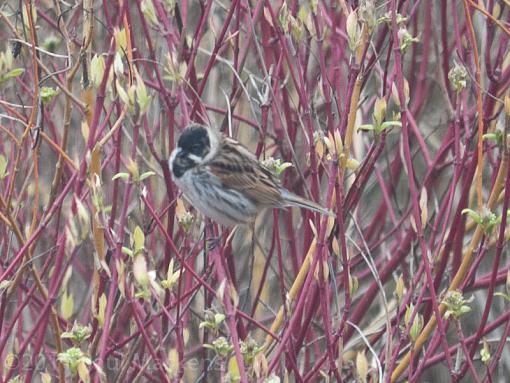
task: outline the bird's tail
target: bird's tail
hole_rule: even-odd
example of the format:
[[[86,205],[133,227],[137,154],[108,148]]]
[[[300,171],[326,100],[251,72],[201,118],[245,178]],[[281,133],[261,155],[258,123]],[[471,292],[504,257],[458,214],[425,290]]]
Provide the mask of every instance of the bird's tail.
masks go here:
[[[335,215],[332,211],[327,209],[316,203],[296,195],[292,193],[287,190],[282,188],[281,193],[283,200],[283,206],[294,206],[303,208],[323,214],[330,216],[335,217]]]

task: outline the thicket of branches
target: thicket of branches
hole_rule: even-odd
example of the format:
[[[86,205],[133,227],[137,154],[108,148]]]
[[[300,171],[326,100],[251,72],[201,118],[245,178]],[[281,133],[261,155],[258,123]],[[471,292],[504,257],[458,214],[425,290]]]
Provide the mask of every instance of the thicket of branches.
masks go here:
[[[134,0],[105,1],[11,0],[0,2],[0,349],[1,381],[129,381],[361,381],[504,381],[510,374],[510,355],[506,343],[510,330],[510,283],[508,258],[510,179],[509,161],[510,105],[510,3],[506,0],[273,1],[255,0],[212,1]],[[242,141],[279,176],[286,187],[331,209],[337,216],[329,218],[298,209],[263,212],[253,227],[223,228],[207,223],[185,200],[173,184],[166,160],[181,130],[192,121],[209,124]]]

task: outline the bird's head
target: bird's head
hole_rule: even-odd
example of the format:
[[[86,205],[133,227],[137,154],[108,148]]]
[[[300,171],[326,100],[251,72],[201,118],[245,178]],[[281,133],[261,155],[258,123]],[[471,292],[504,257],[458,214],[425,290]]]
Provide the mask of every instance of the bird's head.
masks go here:
[[[219,134],[209,127],[198,124],[191,124],[183,131],[178,141],[177,145],[172,152],[169,161],[169,167],[174,177],[179,178],[188,170],[207,162],[216,154],[219,143]]]

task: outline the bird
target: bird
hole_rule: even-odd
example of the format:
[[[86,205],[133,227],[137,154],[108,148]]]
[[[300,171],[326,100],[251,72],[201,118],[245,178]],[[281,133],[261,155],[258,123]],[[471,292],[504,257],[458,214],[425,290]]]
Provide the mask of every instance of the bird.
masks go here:
[[[224,135],[214,128],[203,124],[191,123],[182,132],[168,160],[168,165],[175,183],[194,207],[204,215],[223,226],[232,226],[251,223],[264,208],[298,207],[334,217],[332,212],[316,203],[295,194],[283,187],[280,182],[247,148],[237,141]]]

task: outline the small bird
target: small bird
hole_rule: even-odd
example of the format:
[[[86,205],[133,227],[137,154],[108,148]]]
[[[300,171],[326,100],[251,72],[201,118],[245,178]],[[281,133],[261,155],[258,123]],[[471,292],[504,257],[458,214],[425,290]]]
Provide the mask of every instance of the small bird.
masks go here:
[[[181,134],[177,146],[172,152],[169,159],[169,165],[174,181],[194,207],[206,216],[224,226],[231,226],[253,222],[259,212],[265,208],[280,208],[294,206],[333,216],[332,212],[313,202],[298,196],[285,189],[271,172],[263,166],[251,152],[236,140],[226,137],[211,127],[198,124],[191,124]]]

